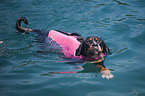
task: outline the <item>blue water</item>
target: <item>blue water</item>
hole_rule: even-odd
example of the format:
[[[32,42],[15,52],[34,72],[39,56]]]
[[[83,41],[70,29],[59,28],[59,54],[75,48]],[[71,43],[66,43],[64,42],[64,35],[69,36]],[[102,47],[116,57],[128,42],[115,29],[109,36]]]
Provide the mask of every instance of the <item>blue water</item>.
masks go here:
[[[145,0],[0,0],[0,96],[145,96],[145,75],[144,77],[145,69],[145,38]],[[102,78],[101,74],[98,69],[93,64],[87,63],[82,63],[76,64],[75,62],[69,63],[57,53],[50,52],[43,54],[37,52],[39,49],[38,45],[35,41],[36,34],[23,34],[16,31],[15,25],[16,21],[20,17],[26,17],[29,22],[29,26],[23,25],[25,27],[29,27],[35,29],[49,30],[53,29],[60,30],[68,32],[76,32],[80,34],[84,37],[93,36],[98,36],[102,38],[106,43],[111,50],[112,54],[106,57],[104,63],[106,67],[110,69],[112,74],[115,75],[113,79]],[[60,72],[79,71],[78,65],[87,68],[82,72],[78,73],[62,74],[52,74],[49,72]]]

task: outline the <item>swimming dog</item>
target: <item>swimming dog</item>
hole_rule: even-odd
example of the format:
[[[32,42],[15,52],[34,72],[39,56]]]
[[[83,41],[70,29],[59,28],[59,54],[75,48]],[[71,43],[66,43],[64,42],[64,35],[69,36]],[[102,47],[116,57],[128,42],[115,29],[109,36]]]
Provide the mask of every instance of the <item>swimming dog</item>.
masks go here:
[[[112,78],[114,76],[109,72],[111,71],[103,66],[97,65],[98,64],[96,63],[103,62],[105,56],[107,56],[110,52],[110,51],[105,42],[100,38],[96,36],[94,36],[88,37],[84,39],[80,34],[76,33],[70,33],[62,31],[56,30],[45,31],[45,32],[41,30],[26,28],[22,27],[21,24],[22,21],[26,24],[28,25],[28,22],[26,18],[25,17],[21,17],[17,20],[16,25],[16,29],[21,32],[24,33],[34,32],[39,34],[41,35],[45,35],[42,37],[47,37],[51,38],[51,41],[55,41],[62,49],[62,53],[68,58],[80,58],[82,59],[96,64],[96,67],[97,66],[101,68],[102,75],[107,69],[108,73],[107,74],[111,76],[108,78]],[[104,74],[106,74],[105,72]]]

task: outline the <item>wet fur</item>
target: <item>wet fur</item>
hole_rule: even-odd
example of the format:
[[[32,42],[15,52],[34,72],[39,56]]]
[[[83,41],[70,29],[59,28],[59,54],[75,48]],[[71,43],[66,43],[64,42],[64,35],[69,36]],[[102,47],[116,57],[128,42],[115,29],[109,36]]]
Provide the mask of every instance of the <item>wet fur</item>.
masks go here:
[[[71,36],[69,35],[74,36],[79,36],[79,40],[82,44],[81,45],[81,52],[77,55],[79,56],[81,55],[86,57],[95,58],[95,57],[100,55],[102,53],[109,53],[110,51],[106,44],[105,43],[101,38],[95,36],[89,37],[88,37],[85,39],[82,38],[80,34],[76,33],[73,33],[69,34],[62,31],[58,31],[61,32],[63,32],[61,33]],[[44,38],[42,39],[44,39],[48,36],[46,35],[45,37],[45,34],[49,32],[45,31],[43,31],[34,29],[26,28],[22,27],[21,24],[22,20],[27,26],[28,24],[28,22],[26,18],[25,17],[21,17],[17,20],[16,25],[16,29],[21,32],[26,33],[30,32],[34,32],[38,33],[38,34],[43,36]],[[98,50],[98,47],[101,47],[101,50]]]
[[[106,54],[111,52],[110,51],[106,44],[105,43],[101,38],[95,36],[89,37],[88,37],[85,39],[82,38],[81,35],[80,35],[77,33],[73,33],[69,34],[65,33],[67,35],[75,36],[79,36],[81,38],[78,40],[82,43],[81,46],[81,52],[77,55],[82,55],[87,57],[96,58],[93,56],[97,55],[95,56],[99,56],[102,53]],[[21,24],[22,20],[27,26],[28,24],[28,22],[26,18],[25,17],[21,17],[17,20],[16,25],[16,29],[21,32],[24,33],[33,32],[38,33],[38,37],[40,38],[37,38],[39,42],[44,42],[49,32],[47,31],[43,31],[34,29],[26,28],[22,27]],[[111,71],[105,67],[103,62],[104,58],[103,56],[100,60],[96,61],[92,61],[92,63],[95,63],[96,67],[97,67],[101,68],[101,73],[103,78],[105,78],[109,79],[114,77],[111,73]],[[58,73],[60,74],[65,73],[78,73],[78,71],[75,71],[71,72],[51,72],[55,74]],[[93,51],[97,51],[96,54],[93,53]],[[98,46],[98,45],[99,43],[100,48],[96,46]],[[94,39],[97,38],[97,40]],[[97,53],[98,51],[98,55]]]

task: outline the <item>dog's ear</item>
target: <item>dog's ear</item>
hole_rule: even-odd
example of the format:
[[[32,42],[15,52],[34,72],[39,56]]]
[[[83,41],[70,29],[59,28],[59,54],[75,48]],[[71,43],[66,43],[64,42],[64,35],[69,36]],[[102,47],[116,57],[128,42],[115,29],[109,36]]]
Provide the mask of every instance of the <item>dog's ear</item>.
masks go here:
[[[100,45],[103,50],[102,53],[109,53],[110,55],[110,50],[107,46],[105,42],[102,40],[102,43],[101,41]]]

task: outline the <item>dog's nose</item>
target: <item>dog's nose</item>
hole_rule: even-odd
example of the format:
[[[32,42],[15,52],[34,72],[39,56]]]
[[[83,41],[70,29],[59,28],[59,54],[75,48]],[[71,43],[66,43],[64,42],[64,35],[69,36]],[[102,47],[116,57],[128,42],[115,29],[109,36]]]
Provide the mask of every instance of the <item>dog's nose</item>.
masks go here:
[[[98,46],[98,44],[94,44],[91,46]]]

